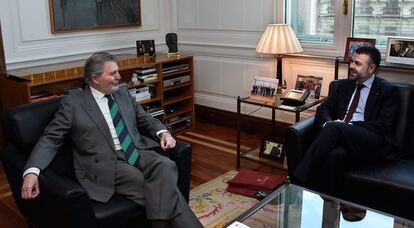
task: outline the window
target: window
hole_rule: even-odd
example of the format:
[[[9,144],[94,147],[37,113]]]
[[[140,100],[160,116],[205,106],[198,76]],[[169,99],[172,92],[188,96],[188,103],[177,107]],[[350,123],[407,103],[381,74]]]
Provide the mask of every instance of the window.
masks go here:
[[[386,46],[387,42],[388,36],[403,36],[412,37],[414,34],[414,27],[412,26],[414,23],[414,0],[355,0],[354,8],[353,37],[370,38],[377,38],[377,46]]]
[[[335,3],[335,0],[312,0],[308,1],[298,0],[293,0],[291,1],[286,1],[286,20],[291,25],[295,32],[300,42],[322,43],[329,44],[333,44],[334,32]]]
[[[388,36],[399,36],[414,37],[414,0],[314,0],[284,0],[285,6],[285,21],[291,25],[301,43],[307,51],[317,44],[327,47],[323,52],[330,48],[336,50],[334,54],[340,56],[344,49],[346,37],[350,36],[361,38],[373,38],[377,39],[377,47],[381,49],[386,48]],[[350,6],[348,14],[343,14],[343,3],[347,1]]]

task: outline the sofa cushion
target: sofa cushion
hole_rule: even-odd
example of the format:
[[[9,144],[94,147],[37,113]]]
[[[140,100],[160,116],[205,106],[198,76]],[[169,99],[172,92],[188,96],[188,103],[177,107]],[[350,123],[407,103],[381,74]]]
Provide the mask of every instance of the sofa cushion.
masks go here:
[[[414,214],[412,214],[412,205],[414,205],[414,180],[413,176],[414,172],[414,160],[402,159],[397,162],[384,164],[374,164],[352,169],[345,173],[344,184],[343,182],[344,198],[363,205],[407,218],[414,219]],[[351,200],[347,198],[351,196]],[[403,204],[400,202],[406,202]]]

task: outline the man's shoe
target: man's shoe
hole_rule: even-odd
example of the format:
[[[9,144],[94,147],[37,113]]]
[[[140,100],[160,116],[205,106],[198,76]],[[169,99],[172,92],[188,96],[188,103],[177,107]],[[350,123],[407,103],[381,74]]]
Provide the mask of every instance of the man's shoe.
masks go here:
[[[261,201],[262,200],[272,193],[272,190],[268,190],[266,191],[259,191],[255,192],[254,196],[257,200]]]
[[[340,209],[342,213],[344,220],[351,222],[360,221],[366,216],[366,210],[350,206],[351,205],[342,204],[341,202],[340,207]]]

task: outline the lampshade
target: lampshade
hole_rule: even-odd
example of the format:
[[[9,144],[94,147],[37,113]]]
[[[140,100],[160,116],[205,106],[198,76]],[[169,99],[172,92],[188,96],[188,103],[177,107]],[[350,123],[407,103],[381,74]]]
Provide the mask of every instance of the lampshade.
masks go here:
[[[257,44],[256,52],[266,54],[288,54],[293,53],[304,52],[293,30],[290,25],[284,24],[270,24],[266,29],[261,38],[258,45]]]

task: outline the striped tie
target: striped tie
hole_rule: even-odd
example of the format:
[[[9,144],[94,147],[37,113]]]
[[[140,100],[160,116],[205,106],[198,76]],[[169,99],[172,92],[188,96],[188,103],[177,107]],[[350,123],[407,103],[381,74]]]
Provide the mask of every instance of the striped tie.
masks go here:
[[[357,86],[355,94],[350,106],[348,112],[345,117],[344,122],[347,123],[352,119],[354,112],[355,112],[359,102],[361,89],[364,87],[364,84],[362,84],[358,83]]]
[[[123,150],[124,151],[129,164],[134,165],[138,159],[139,157],[139,153],[137,149],[135,147],[129,134],[128,133],[121,115],[117,104],[111,96],[112,95],[105,95],[105,96],[108,100],[108,104],[113,122],[119,140]]]

